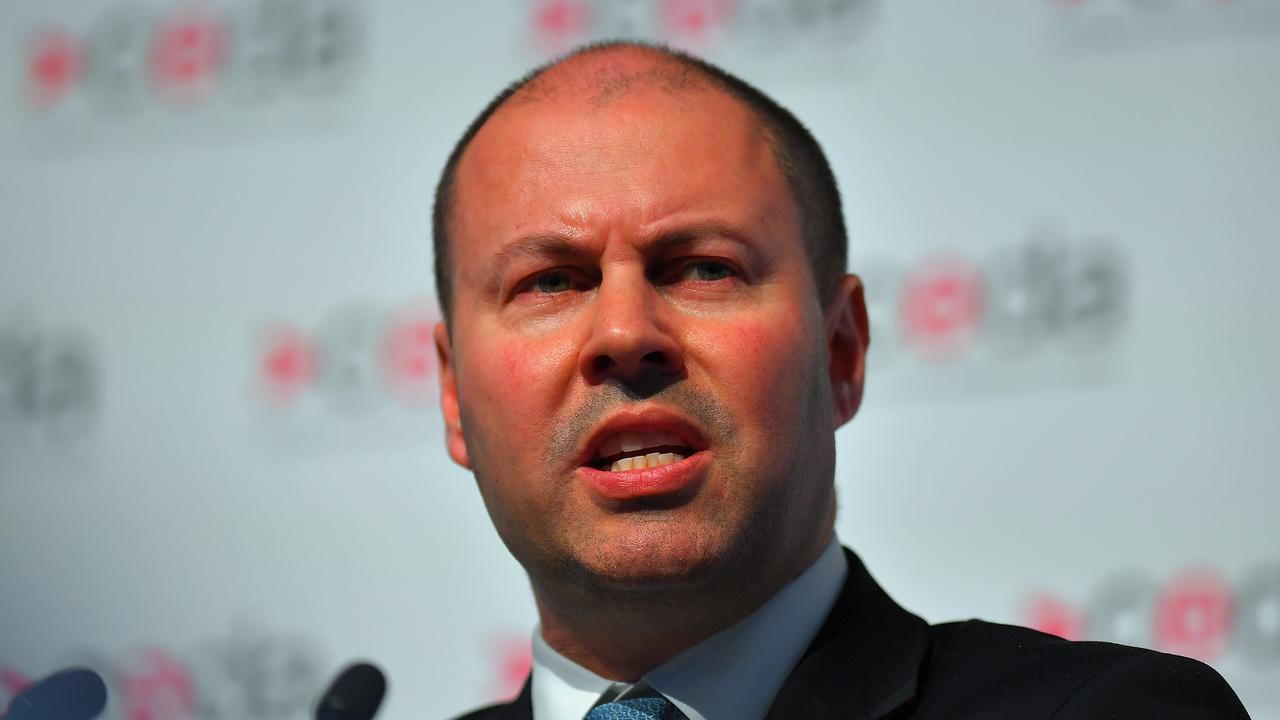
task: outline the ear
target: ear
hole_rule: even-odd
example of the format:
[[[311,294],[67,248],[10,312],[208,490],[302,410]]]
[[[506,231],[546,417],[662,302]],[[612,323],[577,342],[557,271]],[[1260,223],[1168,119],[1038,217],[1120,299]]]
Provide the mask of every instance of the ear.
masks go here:
[[[446,324],[441,322],[434,325],[434,337],[438,358],[440,393],[440,401],[446,432],[446,446],[450,456],[455,462],[467,469],[471,469],[461,420],[456,379],[456,368],[451,341]]]
[[[865,373],[866,355],[869,343],[869,325],[861,280],[855,275],[847,274],[841,280],[827,312],[827,336],[829,351],[829,371],[833,394],[836,426],[841,426],[853,418],[861,403]]]

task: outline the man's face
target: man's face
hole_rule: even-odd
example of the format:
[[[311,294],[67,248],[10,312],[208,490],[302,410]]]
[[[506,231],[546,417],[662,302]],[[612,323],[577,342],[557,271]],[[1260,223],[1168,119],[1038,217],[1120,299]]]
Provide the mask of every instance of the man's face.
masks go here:
[[[766,137],[742,105],[719,92],[699,91],[674,96],[638,89],[599,106],[573,96],[509,103],[487,122],[459,165],[452,221],[454,293],[450,334],[437,327],[450,455],[473,471],[495,526],[538,590],[575,582],[614,588],[691,587],[726,579],[731,573],[801,570],[828,539],[833,515],[834,427],[853,413],[838,380],[856,369],[832,366],[832,329],[840,324],[821,308],[801,237],[801,219]],[[854,363],[861,383],[861,343],[853,354],[834,353],[846,365]]]

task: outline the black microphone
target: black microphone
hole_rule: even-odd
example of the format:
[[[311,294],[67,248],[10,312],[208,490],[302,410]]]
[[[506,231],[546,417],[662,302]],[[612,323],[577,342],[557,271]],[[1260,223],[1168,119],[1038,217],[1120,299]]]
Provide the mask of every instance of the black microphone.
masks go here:
[[[376,667],[364,661],[349,666],[340,673],[325,692],[316,708],[315,720],[371,720],[382,702],[386,689],[386,680],[384,674]]]
[[[95,672],[81,666],[56,672],[22,691],[12,700],[6,713],[0,716],[0,720],[91,720],[99,716],[105,708],[107,700],[107,692],[104,680]]]

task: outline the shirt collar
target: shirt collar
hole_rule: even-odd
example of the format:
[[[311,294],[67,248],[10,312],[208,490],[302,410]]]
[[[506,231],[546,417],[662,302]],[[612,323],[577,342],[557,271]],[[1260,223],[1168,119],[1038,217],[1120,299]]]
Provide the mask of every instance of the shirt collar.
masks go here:
[[[646,674],[641,681],[666,696],[691,720],[750,720],[763,718],[781,686],[805,652],[839,595],[848,571],[839,542],[834,538],[814,563],[745,619],[678,655]],[[546,644],[539,629],[534,631],[531,698],[534,720],[581,720],[605,691],[624,692],[628,686],[601,677],[567,659]]]

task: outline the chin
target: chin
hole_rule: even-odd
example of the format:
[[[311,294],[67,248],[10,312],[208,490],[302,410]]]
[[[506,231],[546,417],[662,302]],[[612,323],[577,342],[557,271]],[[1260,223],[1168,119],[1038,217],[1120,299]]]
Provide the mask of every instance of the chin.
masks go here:
[[[578,556],[582,568],[602,584],[617,589],[640,590],[654,590],[695,587],[711,582],[731,564],[734,553],[705,530],[699,532],[685,525],[674,527],[667,523],[647,523],[597,545]]]

